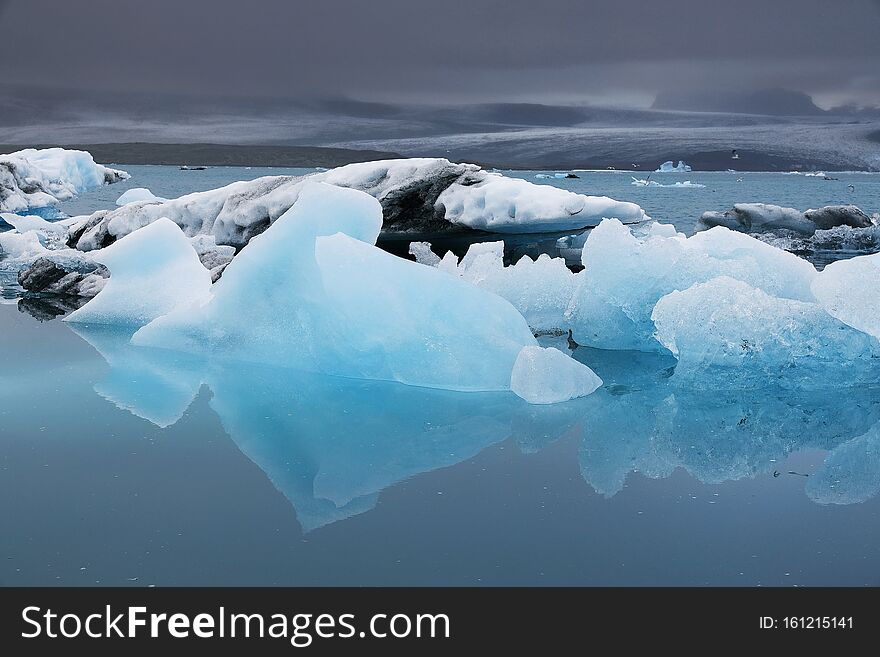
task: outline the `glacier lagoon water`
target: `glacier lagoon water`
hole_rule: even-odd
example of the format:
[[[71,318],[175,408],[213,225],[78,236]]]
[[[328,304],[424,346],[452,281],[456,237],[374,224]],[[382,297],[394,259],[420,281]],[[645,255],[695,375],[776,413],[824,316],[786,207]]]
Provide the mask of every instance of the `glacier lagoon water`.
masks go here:
[[[337,584],[720,585],[877,585],[880,578],[880,390],[864,387],[800,394],[771,389],[692,393],[669,382],[673,359],[657,355],[579,349],[573,354],[601,375],[606,386],[587,398],[548,407],[529,406],[511,394],[462,394],[237,365],[230,367],[128,346],[126,333],[72,328],[58,321],[39,322],[10,304],[1,305],[0,494],[4,530],[0,536],[0,585]],[[880,210],[880,175],[833,174],[839,181],[775,174],[654,174],[651,179],[690,180],[706,188],[635,188],[627,172],[584,172],[581,179],[539,181],[638,202],[653,216],[688,232],[700,212],[750,200],[802,207],[852,201],[869,212]],[[60,205],[68,215],[109,207],[128,186],[145,186],[165,198],[269,173],[302,173],[308,170],[216,168],[183,172],[174,167],[125,167],[134,178]]]
[[[697,393],[673,387],[668,379],[673,359],[657,355],[578,349],[574,355],[594,368],[606,385],[588,398],[551,406],[530,406],[511,393],[458,393],[297,373],[265,367],[219,366],[181,355],[131,347],[124,332],[69,327],[60,321],[39,322],[9,304],[0,306],[4,350],[0,381],[0,497],[4,530],[0,536],[0,585],[194,585],[198,584],[377,585],[639,585],[877,585],[880,564],[880,389],[861,388],[802,395],[767,389]]]

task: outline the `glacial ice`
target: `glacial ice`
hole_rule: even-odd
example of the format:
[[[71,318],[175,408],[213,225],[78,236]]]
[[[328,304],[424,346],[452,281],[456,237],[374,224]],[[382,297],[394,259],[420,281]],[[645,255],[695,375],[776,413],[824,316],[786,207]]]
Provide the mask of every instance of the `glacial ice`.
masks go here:
[[[510,386],[512,391],[531,404],[552,404],[590,395],[602,385],[602,380],[588,367],[555,348],[546,348],[538,346],[523,347],[518,355],[512,371]]]
[[[158,203],[167,201],[168,199],[156,196],[147,188],[138,187],[129,189],[122,194],[116,201],[116,205],[121,207],[129,204],[145,202],[152,203]]]
[[[758,380],[764,386],[815,388],[876,382],[880,367],[880,344],[875,338],[847,326],[827,313],[819,304],[775,297],[740,280],[722,276],[681,291],[673,291],[658,301],[651,316],[655,326],[657,340],[679,359],[673,380],[699,387],[739,387]]]
[[[408,252],[415,257],[416,261],[420,264],[435,267],[439,265],[442,259],[432,251],[430,242],[415,241],[410,243]]]
[[[836,205],[804,211],[765,203],[736,203],[732,209],[723,212],[709,211],[703,213],[698,221],[697,231],[717,226],[723,226],[735,231],[758,233],[781,229],[804,235],[811,235],[821,230],[826,230],[841,226],[847,226],[858,229],[872,226],[871,218],[854,205]]]
[[[105,248],[98,255],[100,262],[110,269],[111,277],[97,296],[67,317],[64,321],[138,327],[177,309],[186,308],[206,302],[210,298],[211,274],[201,263],[190,242],[172,221],[161,219]]]
[[[607,349],[657,350],[661,346],[654,338],[654,325],[650,316],[657,301],[667,294],[719,276],[727,276],[744,281],[775,296],[805,301],[813,301],[810,284],[817,271],[812,265],[794,255],[768,245],[747,235],[719,227],[687,237],[661,224],[652,224],[643,237],[638,237],[627,227],[615,220],[606,220],[589,234],[581,257],[585,269],[579,276],[579,285],[567,313],[567,320],[577,344]]]
[[[521,233],[575,229],[598,224],[603,217],[615,217],[625,222],[636,222],[645,219],[645,212],[636,204],[577,194],[557,188],[504,177],[468,164],[455,164],[440,158],[413,158],[353,164],[305,177],[277,176],[233,183],[219,189],[193,193],[164,203],[126,205],[110,212],[103,211],[84,219],[71,230],[72,244],[82,251],[97,249],[161,217],[167,217],[179,225],[189,237],[199,234],[213,235],[218,244],[240,248],[293,206],[305,181],[322,182],[363,191],[378,199],[383,207],[385,232],[428,234],[472,229]]]
[[[0,218],[15,229],[20,235],[32,231],[40,231],[50,233],[66,234],[67,228],[63,223],[57,222],[50,222],[38,216],[30,215],[21,215],[10,213],[0,213]]]
[[[396,381],[412,385],[457,390],[509,390],[513,365],[522,349],[537,344],[523,317],[504,299],[433,269],[389,254],[373,246],[382,225],[381,205],[374,199],[359,191],[310,182],[302,186],[297,203],[237,255],[214,286],[211,299],[199,307],[182,308],[160,317],[139,330],[132,338],[133,344],[209,354],[222,358],[274,364],[347,377]]]
[[[590,197],[547,185],[535,185],[525,180],[505,177],[499,174],[487,174],[486,178],[478,183],[464,185],[456,181],[441,193],[437,202],[445,208],[445,218],[455,224],[461,224],[474,229],[502,233],[555,232],[597,225],[603,218],[614,217],[629,222],[644,220],[645,216],[640,207],[633,203],[616,201],[607,197]]]
[[[817,300],[829,314],[846,324],[880,339],[880,254],[872,254],[829,263],[816,277],[812,282],[811,289]]]
[[[656,172],[671,173],[682,173],[691,172],[693,168],[680,160],[679,160],[677,165],[671,160],[662,163]]]
[[[90,154],[86,152],[59,148],[27,149],[0,156],[0,211],[21,212],[33,207],[52,205],[94,188],[128,178],[128,173],[96,164]]]
[[[694,183],[689,180],[685,181],[679,181],[669,184],[664,184],[655,180],[651,180],[648,178],[640,178],[632,177],[632,185],[639,187],[650,187],[673,188],[705,188],[705,185],[698,183]]]
[[[543,254],[533,261],[529,256],[523,256],[515,265],[504,267],[504,242],[473,243],[461,261],[457,262],[454,256],[440,259],[430,249],[430,244],[423,243],[415,248],[419,262],[437,267],[474,285],[492,292],[506,299],[524,316],[534,333],[567,333],[565,312],[577,287],[577,279],[567,267],[563,259]]]

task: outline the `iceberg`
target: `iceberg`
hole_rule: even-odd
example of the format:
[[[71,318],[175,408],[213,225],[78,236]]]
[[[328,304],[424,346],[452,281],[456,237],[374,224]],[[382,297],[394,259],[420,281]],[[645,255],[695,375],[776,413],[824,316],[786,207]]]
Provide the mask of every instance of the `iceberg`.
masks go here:
[[[100,261],[111,271],[111,277],[101,291],[89,302],[65,318],[65,321],[84,323],[139,327],[178,308],[187,308],[207,302],[210,296],[211,274],[202,264],[189,241],[174,223],[166,219],[160,219],[100,251]]]
[[[679,359],[673,379],[697,387],[742,387],[759,380],[763,386],[794,388],[848,387],[876,382],[880,367],[880,343],[874,338],[844,324],[830,315],[819,304],[775,297],[740,280],[722,276],[681,291],[673,291],[658,301],[651,316],[655,326],[657,340]]]
[[[589,395],[602,385],[602,381],[590,368],[567,355],[557,349],[533,346],[523,348],[518,355],[511,376],[511,390],[526,401],[533,404],[553,404]]]
[[[813,265],[794,255],[771,246],[745,234],[718,227],[686,237],[667,225],[653,223],[640,238],[617,220],[607,220],[590,232],[581,255],[585,270],[578,275],[578,288],[566,313],[573,339],[580,345],[608,349],[658,350],[662,348],[655,338],[651,313],[660,298],[676,290],[685,290],[696,284],[720,276],[728,276],[748,283],[774,296],[804,301],[814,301],[810,285],[817,272]]]
[[[321,182],[365,192],[380,201],[383,211],[383,230],[387,233],[403,233],[414,236],[478,230],[505,233],[525,233],[570,230],[596,225],[605,217],[614,217],[628,223],[645,220],[645,212],[636,204],[574,193],[558,188],[505,177],[469,164],[455,164],[440,158],[412,158],[353,164],[304,177],[272,176],[233,183],[219,189],[193,193],[164,203],[132,203],[109,212],[101,211],[81,220],[70,232],[68,245],[84,251],[99,249],[161,217],[167,217],[179,225],[187,235],[212,235],[218,245],[228,245],[240,249],[254,236],[260,234],[296,203],[300,191],[306,182]]]
[[[627,222],[642,221],[646,218],[640,207],[633,203],[616,201],[605,196],[591,197],[547,185],[535,185],[525,180],[505,177],[499,174],[487,174],[485,179],[476,183],[462,184],[456,181],[439,195],[437,202],[445,208],[445,218],[452,223],[487,232],[506,233],[555,232],[595,226],[604,218],[615,217]]]
[[[42,149],[27,149],[0,156],[0,211],[17,212],[25,211],[30,208],[47,206],[66,200],[91,189],[130,178],[126,172],[109,168],[96,163],[88,152],[55,148]]]
[[[103,289],[109,276],[107,268],[87,255],[71,249],[61,251],[48,251],[18,273],[18,282],[24,290],[61,295],[83,297],[93,297]]]
[[[671,159],[662,163],[656,172],[671,173],[682,173],[691,172],[693,168],[679,159],[677,166]]]
[[[67,232],[67,226],[60,222],[51,222],[46,220],[41,217],[32,215],[22,215],[10,213],[0,213],[0,218],[14,229],[17,233],[22,234],[33,231],[41,231],[47,233],[63,234]]]
[[[156,196],[148,189],[139,187],[137,188],[132,188],[124,192],[116,201],[116,206],[123,206],[134,203],[158,203],[167,201],[168,199]]]
[[[804,235],[811,235],[821,230],[826,230],[842,226],[859,229],[873,226],[872,219],[854,205],[834,205],[802,212],[798,209],[763,203],[736,203],[732,209],[723,212],[707,211],[700,216],[697,226],[697,231],[717,226],[723,226],[732,230],[758,233],[781,229]]]
[[[830,263],[814,279],[810,288],[818,301],[830,315],[846,324],[880,339],[880,254],[872,254]]]

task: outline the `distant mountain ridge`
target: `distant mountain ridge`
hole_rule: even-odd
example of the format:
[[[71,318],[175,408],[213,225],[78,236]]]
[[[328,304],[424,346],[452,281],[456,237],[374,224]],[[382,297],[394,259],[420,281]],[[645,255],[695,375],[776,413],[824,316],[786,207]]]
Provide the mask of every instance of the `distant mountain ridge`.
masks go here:
[[[673,92],[662,92],[658,94],[651,109],[666,110],[755,114],[782,116],[816,116],[828,113],[815,104],[811,96],[806,93],[784,89],[766,89],[757,91],[741,92],[721,90],[679,93]]]

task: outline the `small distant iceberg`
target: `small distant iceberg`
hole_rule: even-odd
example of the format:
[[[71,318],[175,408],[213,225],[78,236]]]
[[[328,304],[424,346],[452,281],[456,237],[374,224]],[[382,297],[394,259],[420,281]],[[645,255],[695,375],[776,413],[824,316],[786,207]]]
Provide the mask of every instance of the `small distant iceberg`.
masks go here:
[[[656,172],[667,173],[684,173],[691,172],[692,170],[691,166],[686,164],[683,160],[679,160],[677,165],[671,160],[662,163]]]
[[[168,199],[156,196],[147,188],[142,188],[138,187],[127,190],[116,200],[116,205],[120,207],[134,203],[158,203],[167,201]]]
[[[59,148],[27,149],[0,156],[0,212],[22,212],[30,209],[54,205],[58,202],[68,200],[79,194],[104,185],[113,183],[130,178],[126,172],[96,164],[88,152]]]
[[[705,188],[705,185],[693,182],[689,180],[685,181],[680,181],[669,184],[664,184],[649,178],[639,179],[641,178],[632,177],[632,186],[649,187],[672,188]]]
[[[581,177],[576,174],[572,172],[562,173],[557,172],[552,174],[546,173],[537,173],[534,177],[538,179],[578,179]]]

